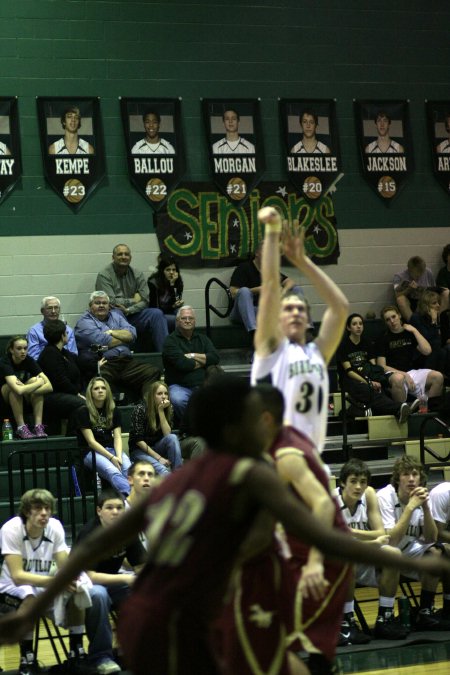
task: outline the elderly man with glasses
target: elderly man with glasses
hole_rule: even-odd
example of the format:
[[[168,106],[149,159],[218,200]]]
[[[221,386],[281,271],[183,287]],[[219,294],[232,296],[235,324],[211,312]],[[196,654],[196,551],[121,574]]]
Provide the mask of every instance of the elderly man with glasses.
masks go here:
[[[177,312],[175,330],[166,339],[163,346],[162,355],[165,372],[165,380],[169,387],[170,398],[174,409],[176,424],[180,422],[192,392],[205,382],[207,367],[219,364],[219,354],[210,339],[205,335],[197,331],[195,327],[195,312],[191,306],[183,306]]]

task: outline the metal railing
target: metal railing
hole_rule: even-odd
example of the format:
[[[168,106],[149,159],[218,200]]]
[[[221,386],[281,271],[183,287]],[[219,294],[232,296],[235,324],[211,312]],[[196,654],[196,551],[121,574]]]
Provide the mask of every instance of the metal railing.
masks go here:
[[[229,287],[224,284],[221,280],[213,276],[207,283],[205,287],[205,313],[206,333],[209,338],[211,338],[211,320],[210,311],[221,318],[226,318],[230,315],[233,305],[233,299]],[[210,302],[210,287],[215,283],[224,290],[227,296],[228,304],[225,312],[218,309]]]

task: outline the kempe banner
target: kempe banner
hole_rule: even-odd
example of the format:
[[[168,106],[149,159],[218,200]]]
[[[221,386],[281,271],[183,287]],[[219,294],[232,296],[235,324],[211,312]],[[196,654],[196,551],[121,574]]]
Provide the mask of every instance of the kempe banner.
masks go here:
[[[280,99],[279,104],[280,119],[282,128],[283,143],[285,147],[286,165],[289,179],[308,201],[313,202],[318,200],[326,194],[342,175],[342,170],[335,104],[335,100],[289,99]]]
[[[258,184],[261,179],[265,169],[265,163],[259,101],[255,99],[205,99],[202,103],[206,141],[208,149],[211,172],[217,185],[222,193],[234,204],[242,205],[248,198],[250,193]]]
[[[336,264],[339,256],[339,246],[334,207],[331,197],[327,196],[318,202],[311,203],[298,193],[290,183],[263,182],[249,194],[245,204],[236,204],[220,193],[211,183],[189,183],[175,189],[168,198],[165,210],[155,214],[155,227],[161,252],[175,257],[181,268],[218,267],[234,266],[253,252],[263,236],[263,230],[257,219],[258,210],[264,206],[273,206],[280,210],[283,218],[290,222],[297,220],[306,230],[306,248],[311,258],[318,264]]]
[[[131,182],[149,205],[156,211],[163,207],[171,191],[179,184],[185,173],[185,156],[181,120],[181,104],[179,99],[120,98],[121,112],[127,152],[128,170]]]
[[[0,204],[5,198],[11,192],[20,178],[22,173],[20,141],[19,130],[18,107],[17,97],[0,97]]]
[[[438,182],[449,195],[450,193],[450,101],[425,101],[429,135],[433,167],[434,173]]]
[[[355,122],[362,172],[370,186],[385,203],[389,204],[396,196],[414,170],[413,149],[411,130],[409,116],[409,101],[378,100],[362,101],[354,101]]]
[[[45,177],[52,187],[74,213],[78,212],[97,187],[105,175],[105,160],[99,98],[86,97],[61,97],[55,98],[37,97],[37,105],[41,144]]]

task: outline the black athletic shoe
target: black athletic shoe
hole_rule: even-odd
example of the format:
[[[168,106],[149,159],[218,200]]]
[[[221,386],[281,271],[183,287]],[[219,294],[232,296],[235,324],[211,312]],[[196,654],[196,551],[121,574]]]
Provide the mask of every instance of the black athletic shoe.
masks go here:
[[[33,653],[27,653],[26,656],[21,657],[18,671],[19,675],[36,675],[41,674],[47,672],[47,670],[39,665]]]
[[[363,632],[357,622],[354,616],[349,614],[344,616],[344,619],[341,624],[340,634],[339,635],[338,646],[356,645],[369,643],[371,640],[370,636]]]
[[[406,638],[409,632],[407,628],[399,623],[398,619],[394,617],[393,612],[385,612],[384,615],[380,613],[377,617],[374,629],[374,636],[376,639],[395,640],[401,640]]]
[[[419,631],[445,631],[450,630],[450,619],[443,616],[441,612],[436,612],[431,608],[419,609],[416,620],[415,629]]]

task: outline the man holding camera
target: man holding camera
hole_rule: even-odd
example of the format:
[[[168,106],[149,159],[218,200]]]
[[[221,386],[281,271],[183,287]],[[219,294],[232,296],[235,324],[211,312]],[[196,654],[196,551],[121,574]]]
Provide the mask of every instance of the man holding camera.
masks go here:
[[[75,327],[75,334],[81,364],[92,376],[96,374],[99,354],[103,356],[99,365],[100,374],[110,383],[124,384],[130,388],[138,390],[138,394],[144,396],[151,384],[160,377],[160,371],[151,365],[134,359],[129,345],[136,339],[136,329],[128,323],[121,311],[110,308],[110,301],[108,295],[103,291],[94,291],[90,297],[88,310],[80,318]]]

